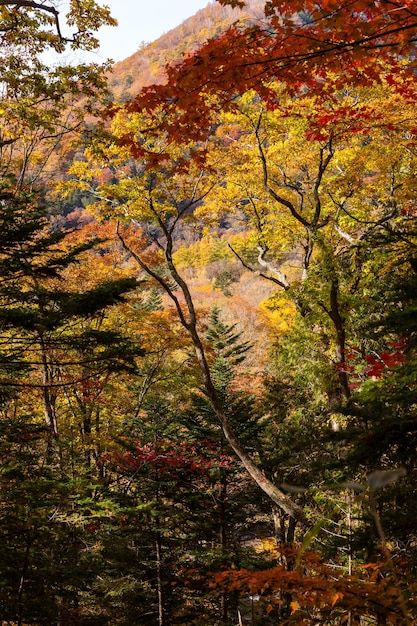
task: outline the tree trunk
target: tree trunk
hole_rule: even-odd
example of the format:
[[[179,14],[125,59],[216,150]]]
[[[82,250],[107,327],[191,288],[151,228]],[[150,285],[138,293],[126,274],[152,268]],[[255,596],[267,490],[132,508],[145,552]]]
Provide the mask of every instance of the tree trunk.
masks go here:
[[[158,531],[156,535],[155,545],[156,551],[156,558],[157,580],[158,611],[158,626],[165,626],[164,607],[164,595],[163,591],[162,568],[162,540],[161,533]]]
[[[271,500],[287,514],[299,522],[303,527],[308,525],[303,509],[296,504],[285,494],[272,483],[263,472],[252,460],[236,436],[224,411],[217,393],[212,381],[203,346],[195,328],[190,327],[189,330],[203,377],[206,391],[213,409],[221,425],[225,437],[228,443],[239,459],[251,477]]]
[[[32,545],[32,541],[28,536],[27,543],[19,582],[18,595],[18,613],[17,626],[22,626],[23,622],[22,623],[23,603],[23,597],[24,587],[26,580],[27,573],[29,562],[29,558],[30,550]]]
[[[58,430],[55,406],[55,395],[51,390],[51,384],[52,382],[50,368],[43,345],[41,346],[42,359],[42,397],[45,419],[47,425],[52,436],[58,439]]]
[[[346,369],[346,332],[343,318],[340,312],[339,299],[339,282],[337,277],[333,277],[331,282],[330,299],[330,308],[328,312],[329,316],[333,323],[336,335],[336,358],[338,365],[338,376],[340,389],[341,399],[346,401],[351,397],[348,379],[348,375]]]
[[[128,246],[117,228],[117,234],[123,246],[127,250],[146,273],[160,284],[174,303],[177,311],[180,322],[187,331],[193,343],[198,363],[201,371],[206,392],[214,412],[220,423],[226,440],[241,462],[243,466],[254,481],[270,499],[286,513],[295,519],[304,527],[309,526],[308,522],[303,510],[269,480],[262,470],[255,464],[236,436],[224,411],[219,397],[212,381],[203,345],[197,329],[197,319],[193,301],[188,285],[179,274],[172,259],[173,247],[172,232],[169,231],[161,218],[159,224],[166,238],[166,246],[164,250],[167,266],[172,277],[182,293],[185,301],[186,312],[168,282],[148,266],[139,255]]]
[[[228,545],[227,510],[226,511],[227,505],[226,506],[227,498],[227,477],[223,471],[221,474],[219,499],[220,527],[220,543],[224,565],[226,565],[226,561]],[[221,603],[222,623],[228,624],[228,619],[229,597],[228,591],[224,589],[221,595]],[[222,439],[221,444],[221,454],[223,455],[224,442]]]

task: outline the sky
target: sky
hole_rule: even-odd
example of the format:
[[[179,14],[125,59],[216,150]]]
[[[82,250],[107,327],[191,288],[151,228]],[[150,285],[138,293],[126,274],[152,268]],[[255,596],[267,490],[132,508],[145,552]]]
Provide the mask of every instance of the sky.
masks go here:
[[[135,53],[142,42],[152,42],[164,33],[179,25],[186,19],[209,4],[209,0],[99,0],[99,4],[108,6],[112,14],[120,24],[116,27],[102,27],[98,34],[100,44],[99,60],[112,59],[116,62],[124,59]]]

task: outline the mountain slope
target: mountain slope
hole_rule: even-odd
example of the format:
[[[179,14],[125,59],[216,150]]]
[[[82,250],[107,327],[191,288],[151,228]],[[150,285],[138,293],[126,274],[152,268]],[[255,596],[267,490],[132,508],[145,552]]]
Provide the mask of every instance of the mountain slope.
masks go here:
[[[222,6],[216,2],[209,3],[205,8],[200,10],[177,27],[164,34],[154,42],[142,44],[137,52],[126,59],[115,64],[109,83],[115,100],[125,101],[135,96],[143,86],[163,82],[165,75],[164,69],[166,64],[171,64],[181,61],[183,55],[191,53],[201,46],[206,40],[219,34],[236,22],[245,23],[262,20],[263,15],[262,10],[265,0],[249,0],[248,6],[244,11]]]

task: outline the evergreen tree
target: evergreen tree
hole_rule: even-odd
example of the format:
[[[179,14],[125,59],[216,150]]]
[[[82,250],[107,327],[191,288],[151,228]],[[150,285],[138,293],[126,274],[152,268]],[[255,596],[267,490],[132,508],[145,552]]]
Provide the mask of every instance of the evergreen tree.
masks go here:
[[[137,287],[137,280],[129,278],[98,283],[87,291],[80,291],[64,280],[64,275],[98,242],[92,239],[75,246],[66,242],[67,233],[49,231],[45,207],[39,205],[35,194],[15,194],[5,180],[0,191],[0,381],[1,394],[0,417],[0,519],[2,530],[0,534],[0,619],[9,623],[24,624],[93,623],[87,616],[83,617],[81,605],[84,591],[93,585],[100,560],[100,550],[94,548],[88,536],[89,521],[99,518],[111,518],[112,514],[103,502],[103,495],[92,482],[93,476],[84,454],[81,458],[71,452],[73,446],[67,424],[59,424],[59,400],[66,388],[97,381],[98,377],[123,371],[131,373],[142,350],[117,331],[100,327],[107,308],[125,300],[127,292]],[[95,623],[106,624],[104,617]],[[82,547],[91,544],[87,551]]]
[[[138,286],[134,278],[111,280],[97,285],[84,293],[64,285],[63,272],[79,261],[81,254],[92,249],[98,241],[91,239],[77,245],[66,245],[66,232],[50,232],[47,226],[46,208],[36,205],[36,195],[17,195],[3,186],[0,197],[0,273],[2,277],[0,292],[1,363],[3,374],[0,379],[0,386],[5,392],[21,388],[41,390],[46,422],[54,437],[58,434],[54,404],[57,389],[63,384],[62,372],[76,369],[78,364],[84,364],[84,375],[89,376],[103,369],[135,368],[135,355],[142,353],[117,331],[102,330],[87,324],[77,324],[82,320],[99,319],[105,309],[123,300],[127,292]],[[18,370],[23,374],[19,377],[14,376]],[[75,372],[74,379],[78,378],[79,372]]]

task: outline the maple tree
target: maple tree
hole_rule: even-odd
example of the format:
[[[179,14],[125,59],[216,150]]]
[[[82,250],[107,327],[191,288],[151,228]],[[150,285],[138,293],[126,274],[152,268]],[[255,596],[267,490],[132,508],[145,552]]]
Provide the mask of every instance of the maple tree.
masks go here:
[[[142,562],[147,559],[146,568],[134,568],[134,587],[138,592],[149,570],[153,573],[147,606],[152,610],[142,616],[143,622],[164,624],[172,620],[193,620],[199,608],[207,618],[215,619],[218,604],[207,600],[204,590],[203,572],[208,572],[214,567],[217,571],[221,563],[231,563],[240,558],[232,541],[225,547],[219,525],[224,524],[220,502],[225,476],[229,481],[227,509],[236,508],[235,515],[228,522],[229,539],[240,518],[239,511],[246,503],[248,495],[237,464],[212,438],[199,439],[199,429],[187,428],[193,419],[199,420],[200,414],[190,407],[183,416],[173,407],[168,398],[158,402],[148,399],[142,410],[142,419],[126,439],[126,451],[103,455],[102,461],[113,497],[119,501],[123,490],[126,508],[120,511],[124,527],[130,538],[129,550],[133,553],[140,545]],[[142,432],[143,440],[135,440],[138,432]],[[137,529],[139,514],[141,521],[140,534]],[[169,439],[163,433],[171,433]],[[133,510],[133,502],[138,503]]]
[[[176,112],[176,124],[164,122],[165,130],[174,137],[186,132],[189,138],[202,139],[208,136],[216,126],[216,114],[223,109],[234,109],[237,97],[254,88],[272,109],[279,105],[276,93],[269,88],[271,81],[283,81],[295,96],[301,97],[307,93],[326,93],[326,75],[329,70],[334,71],[340,89],[347,82],[365,85],[378,80],[381,60],[407,59],[407,70],[412,80],[414,63],[413,49],[417,26],[417,17],[412,0],[405,3],[387,0],[376,3],[366,0],[318,3],[311,1],[284,2],[278,1],[265,2],[265,20],[246,26],[237,24],[218,37],[214,37],[181,62],[167,68],[166,84],[146,87],[126,106],[129,111],[154,110],[161,105],[166,111]],[[220,4],[243,8],[246,3],[226,0]]]
[[[325,375],[330,383],[336,362],[338,382],[329,384],[329,394],[334,396],[335,406],[350,395],[348,372],[345,363],[351,325],[349,319],[366,284],[371,264],[365,252],[368,241],[381,235],[385,230],[399,233],[407,230],[409,208],[415,183],[410,164],[414,157],[414,119],[407,91],[414,88],[405,81],[405,94],[400,97],[387,81],[382,88],[375,86],[331,92],[332,76],[326,81],[329,91],[326,98],[307,97],[292,100],[282,85],[270,85],[281,102],[273,112],[251,91],[237,104],[238,112],[224,114],[216,134],[223,139],[219,188],[195,212],[203,218],[208,230],[216,232],[224,218],[232,219],[247,232],[237,243],[229,236],[229,248],[245,268],[283,290],[282,307],[292,301],[304,319],[303,323],[315,328],[318,346],[322,340],[323,355],[333,346],[332,364]],[[409,105],[409,116],[402,117]],[[209,165],[216,168],[215,161],[209,161]]]
[[[174,29],[162,34],[157,41],[151,42],[142,41],[138,47],[137,53],[126,59],[117,63],[109,78],[109,83],[114,100],[118,102],[124,102],[135,96],[143,86],[158,83],[163,83],[165,79],[165,66],[180,62],[185,53],[189,53],[196,49],[210,38],[224,31],[236,19],[236,11],[228,7],[223,7],[214,1],[200,11],[188,18]]]
[[[230,591],[235,590],[244,595],[256,595],[260,605],[273,621],[284,592],[291,592],[292,598],[289,617],[279,623],[308,625],[333,623],[341,624],[351,620],[375,619],[378,624],[411,624],[414,603],[411,599],[408,615],[403,613],[395,578],[384,572],[385,563],[371,563],[349,575],[322,562],[316,553],[304,553],[298,567],[290,573],[280,566],[255,572],[249,570],[229,571],[216,575],[214,587],[226,585]],[[413,594],[413,581],[410,590]]]

